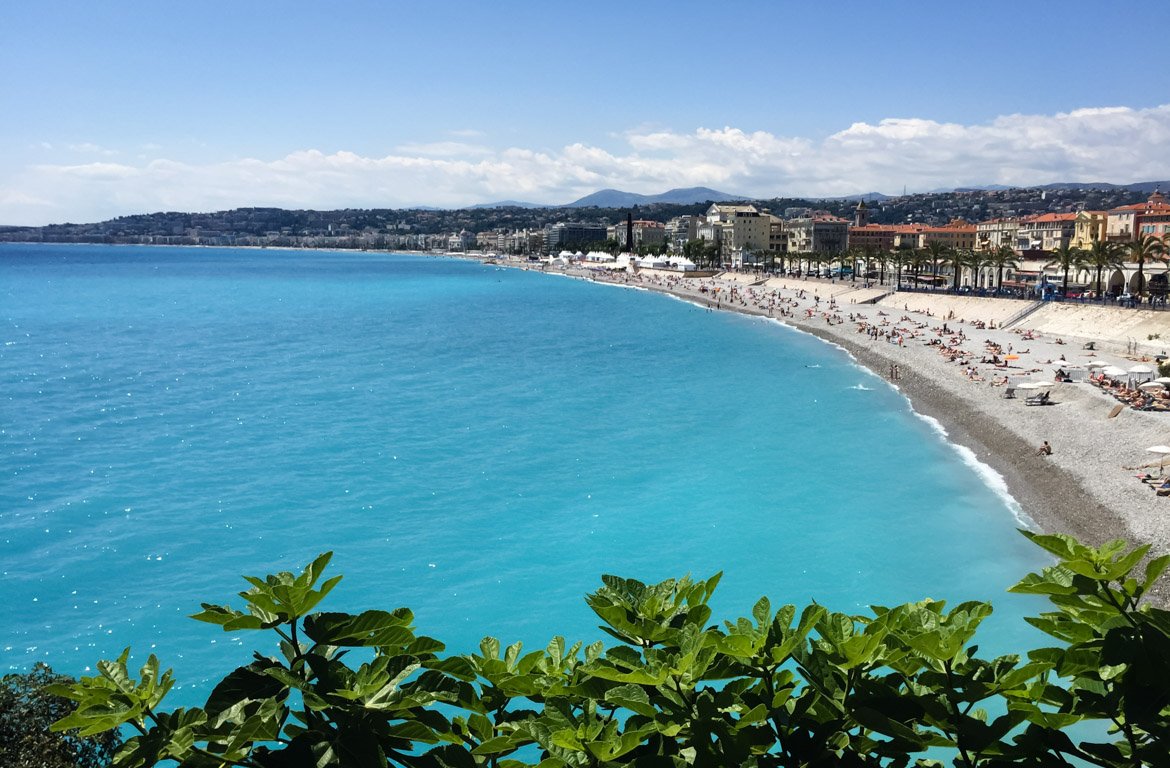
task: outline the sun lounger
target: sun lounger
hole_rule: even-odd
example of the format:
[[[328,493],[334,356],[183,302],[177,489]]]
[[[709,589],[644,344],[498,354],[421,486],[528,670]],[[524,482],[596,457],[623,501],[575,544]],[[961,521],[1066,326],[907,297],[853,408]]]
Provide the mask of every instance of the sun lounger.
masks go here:
[[[1031,395],[1026,398],[1026,405],[1046,405],[1050,404],[1050,395],[1048,391],[1046,391],[1033,395]]]

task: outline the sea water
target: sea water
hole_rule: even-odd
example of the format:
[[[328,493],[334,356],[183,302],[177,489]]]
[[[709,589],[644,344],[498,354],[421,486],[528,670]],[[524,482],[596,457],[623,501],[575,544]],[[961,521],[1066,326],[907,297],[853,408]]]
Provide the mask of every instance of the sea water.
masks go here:
[[[439,638],[454,652],[472,650],[484,634],[541,648],[554,634],[591,641],[602,636],[582,598],[607,572],[647,581],[724,572],[714,603],[716,618],[744,617],[761,594],[778,603],[813,601],[847,612],[923,598],[994,600],[997,608],[982,645],[1000,653],[1032,641],[1020,616],[1040,606],[1004,590],[1044,560],[1017,532],[1022,523],[995,476],[913,411],[904,396],[831,345],[771,321],[710,311],[658,294],[461,260],[379,253],[0,244],[0,588],[7,612],[0,628],[0,670],[24,670],[40,659],[75,676],[132,645],[136,661],[153,652],[177,671],[180,698],[191,704],[254,649],[274,653],[270,639],[189,620],[203,602],[240,604],[241,576],[300,569],[321,551],[335,552],[330,571],[346,577],[322,607],[337,610],[410,606],[419,632]]]

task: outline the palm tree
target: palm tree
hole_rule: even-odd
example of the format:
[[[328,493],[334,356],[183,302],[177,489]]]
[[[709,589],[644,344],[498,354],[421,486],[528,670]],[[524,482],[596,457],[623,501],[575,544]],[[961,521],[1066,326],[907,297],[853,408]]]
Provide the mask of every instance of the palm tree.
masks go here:
[[[939,241],[931,241],[926,244],[926,255],[932,267],[932,275],[934,279],[932,285],[932,289],[937,288],[937,282],[940,266],[948,261],[950,255],[953,251],[949,246]]]
[[[877,262],[879,277],[878,285],[884,285],[886,276],[886,268],[889,261],[889,253],[882,250],[877,250],[871,254],[871,258]]]
[[[915,287],[919,286],[921,273],[924,267],[931,261],[925,252],[913,247],[908,254],[908,264],[915,279]]]
[[[1104,301],[1104,291],[1101,284],[1101,277],[1103,269],[1119,269],[1123,266],[1119,251],[1119,244],[1102,240],[1094,240],[1090,249],[1087,253],[1085,259],[1085,266],[1095,268],[1096,274],[1095,289],[1103,304]]]
[[[1015,259],[1016,254],[1010,246],[1005,244],[999,246],[988,259],[988,265],[996,268],[996,290],[1002,289],[1003,275],[1004,268],[1018,269],[1018,265]]]
[[[983,251],[970,251],[970,268],[972,269],[973,283],[976,288],[984,289],[990,288],[991,278],[991,274],[988,270],[993,266],[990,254]]]
[[[808,265],[809,271],[814,273],[816,277],[820,277],[826,264],[831,263],[833,256],[822,251],[813,251],[807,255]]]
[[[867,246],[860,250],[860,257],[863,268],[863,278],[868,282],[873,260],[878,257],[876,249],[872,246]],[[854,278],[856,278],[856,269]]]
[[[1138,234],[1133,241],[1125,244],[1125,252],[1126,260],[1138,265],[1137,276],[1138,280],[1135,295],[1140,299],[1144,286],[1144,266],[1147,261],[1158,257],[1165,253],[1164,243],[1152,234]]]
[[[1078,269],[1083,265],[1085,256],[1080,249],[1065,243],[1051,253],[1053,259],[1043,267],[1046,269],[1057,265],[1063,272],[1062,295],[1067,294],[1069,275],[1071,269]]]
[[[952,289],[957,293],[959,289],[959,283],[963,268],[971,269],[974,276],[982,263],[982,259],[972,251],[968,249],[958,249],[952,251],[949,260],[953,273]]]

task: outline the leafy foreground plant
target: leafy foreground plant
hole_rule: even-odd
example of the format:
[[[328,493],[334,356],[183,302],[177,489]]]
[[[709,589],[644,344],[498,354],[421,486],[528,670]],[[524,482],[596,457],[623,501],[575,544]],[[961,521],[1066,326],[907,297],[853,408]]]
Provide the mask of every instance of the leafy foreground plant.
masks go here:
[[[432,768],[606,766],[903,766],[907,765],[1030,766],[1086,764],[1104,766],[1166,765],[1170,748],[1170,613],[1140,603],[1170,559],[1154,558],[1135,576],[1148,548],[1129,551],[1118,541],[1095,550],[1064,536],[1024,534],[1057,557],[1057,564],[1027,577],[1011,591],[1048,596],[1054,610],[1028,620],[1057,641],[1028,655],[981,659],[972,640],[992,606],[972,601],[947,610],[941,601],[872,608],[872,615],[848,616],[817,606],[775,608],[763,597],[748,617],[714,626],[707,603],[720,576],[697,582],[686,578],[650,585],[609,575],[587,601],[617,644],[571,645],[557,636],[544,650],[528,652],[486,637],[475,654],[442,657],[443,644],[413,632],[411,611],[312,612],[341,577],[320,581],[330,555],[321,555],[301,573],[248,579],[244,610],[206,604],[194,618],[234,631],[265,630],[279,636],[280,658],[257,655],[218,683],[201,709],[160,710],[172,680],[152,655],[134,680],[127,669],[128,653],[99,665],[100,675],[55,688],[79,707],[55,726],[93,734],[127,725],[139,734],[127,741],[115,759],[118,766],[148,766],[169,760],[191,768],[215,766],[331,766]],[[1108,736],[1078,742],[1066,731],[1085,721],[1108,725]]]

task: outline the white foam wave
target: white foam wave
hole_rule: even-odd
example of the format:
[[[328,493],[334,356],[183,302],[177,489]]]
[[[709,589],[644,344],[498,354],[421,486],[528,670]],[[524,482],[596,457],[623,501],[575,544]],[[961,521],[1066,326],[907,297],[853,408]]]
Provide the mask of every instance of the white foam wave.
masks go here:
[[[1016,520],[1024,527],[1035,530],[1036,524],[1026,513],[1011,493],[1003,476],[994,469],[979,459],[970,448],[951,441],[945,427],[935,418],[918,412],[911,407],[911,413],[926,423],[943,438],[946,443],[958,454],[964,464],[972,468],[980,479],[994,494],[1000,498]]]
[[[817,339],[828,346],[841,350],[858,370],[881,380],[903,396],[911,414],[925,422],[942,437],[945,442],[958,454],[962,462],[971,467],[984,484],[1001,500],[1017,522],[1025,528],[1037,530],[1036,524],[1027,514],[1011,493],[1003,476],[990,466],[980,460],[974,452],[967,447],[951,441],[945,428],[938,420],[917,411],[908,397],[897,385],[882,378],[874,371],[861,364],[850,350],[843,346],[798,327],[782,323],[786,327],[798,333],[802,333]]]
[[[662,292],[662,295],[674,300],[702,309],[709,309],[708,305],[702,303],[698,300],[682,296],[669,292]]]
[[[854,385],[850,387],[850,389],[864,391],[873,391],[873,388],[871,388],[859,383]]]

